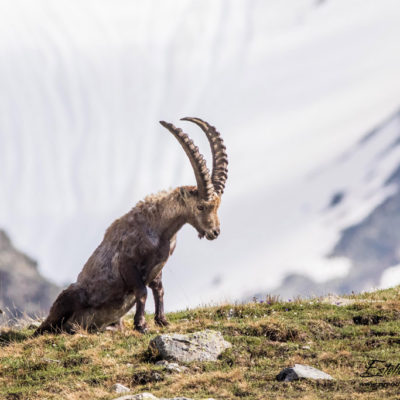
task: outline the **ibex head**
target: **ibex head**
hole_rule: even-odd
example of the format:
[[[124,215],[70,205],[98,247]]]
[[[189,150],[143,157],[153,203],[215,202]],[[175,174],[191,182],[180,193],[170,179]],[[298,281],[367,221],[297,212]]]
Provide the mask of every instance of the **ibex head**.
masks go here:
[[[227,157],[226,148],[220,135],[213,126],[198,118],[187,118],[182,119],[196,124],[205,132],[211,147],[213,163],[213,168],[211,177],[204,158],[199,151],[198,147],[194,145],[193,141],[180,129],[169,123],[160,120],[161,125],[168,129],[176,138],[182,146],[190,161],[194,171],[197,183],[197,188],[180,187],[180,191],[182,199],[188,212],[188,222],[198,231],[200,239],[205,236],[209,241],[217,238],[220,232],[220,225],[217,213],[227,178],[227,168],[228,162]]]

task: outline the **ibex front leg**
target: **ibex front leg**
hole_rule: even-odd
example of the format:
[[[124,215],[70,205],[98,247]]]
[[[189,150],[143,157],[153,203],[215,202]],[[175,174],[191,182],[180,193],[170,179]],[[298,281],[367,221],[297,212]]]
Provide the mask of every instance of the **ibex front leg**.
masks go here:
[[[164,295],[164,291],[162,283],[162,272],[160,272],[158,276],[148,285],[152,290],[154,299],[155,307],[155,323],[159,326],[168,326],[169,324],[165,317],[164,310],[164,303],[163,299]]]

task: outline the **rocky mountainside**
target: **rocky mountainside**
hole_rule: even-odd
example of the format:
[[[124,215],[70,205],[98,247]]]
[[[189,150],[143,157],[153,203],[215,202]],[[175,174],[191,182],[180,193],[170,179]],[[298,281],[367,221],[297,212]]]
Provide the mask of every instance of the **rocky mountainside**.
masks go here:
[[[31,316],[41,315],[48,310],[52,302],[59,291],[58,287],[42,277],[38,271],[36,262],[28,256],[15,248],[4,230],[0,230],[0,309],[3,311],[2,318],[7,319],[20,316],[25,313]]]

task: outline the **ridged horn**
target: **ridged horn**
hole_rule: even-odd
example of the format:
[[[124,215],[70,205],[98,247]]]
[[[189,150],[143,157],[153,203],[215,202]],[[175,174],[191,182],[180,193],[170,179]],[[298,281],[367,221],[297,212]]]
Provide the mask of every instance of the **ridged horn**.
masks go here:
[[[210,200],[214,191],[214,187],[204,158],[197,147],[187,134],[183,133],[181,129],[176,127],[172,124],[164,121],[160,121],[160,124],[172,133],[181,145],[188,157],[193,168],[197,183],[197,187],[200,197],[206,200]]]
[[[203,130],[207,137],[211,147],[213,162],[213,168],[211,178],[215,191],[218,195],[222,195],[224,190],[227,177],[228,169],[227,167],[228,163],[228,159],[225,146],[220,134],[215,127],[206,122],[199,118],[186,117],[181,119],[182,120],[188,121],[192,122],[196,124]]]

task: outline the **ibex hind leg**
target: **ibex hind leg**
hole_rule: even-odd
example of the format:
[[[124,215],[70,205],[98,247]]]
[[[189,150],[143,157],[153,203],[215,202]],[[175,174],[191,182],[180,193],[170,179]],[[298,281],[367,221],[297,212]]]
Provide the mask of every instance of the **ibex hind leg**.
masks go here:
[[[147,289],[144,283],[141,275],[137,268],[132,266],[129,262],[123,263],[120,267],[120,273],[123,280],[125,284],[127,289],[133,294],[135,300],[136,308],[134,319],[134,328],[141,333],[146,333],[147,329],[147,325],[145,319],[145,305],[147,298]],[[133,303],[130,305],[133,306]]]
[[[83,290],[72,285],[69,286],[69,287],[60,293],[60,294],[53,304],[51,308],[48,316],[34,333],[35,336],[48,332],[58,333],[62,331],[69,333],[73,333],[71,325],[67,323],[69,318],[76,312],[76,310],[84,308],[86,296]]]

